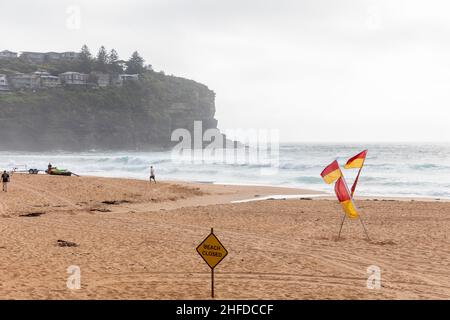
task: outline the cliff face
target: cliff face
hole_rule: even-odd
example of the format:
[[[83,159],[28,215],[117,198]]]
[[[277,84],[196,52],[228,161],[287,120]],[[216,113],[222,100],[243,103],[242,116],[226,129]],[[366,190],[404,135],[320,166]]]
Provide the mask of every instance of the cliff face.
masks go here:
[[[74,151],[91,150],[149,150],[155,148],[166,148],[174,144],[170,141],[172,131],[178,128],[192,129],[195,120],[202,120],[204,129],[217,128],[217,121],[214,117],[215,111],[215,94],[205,86],[190,80],[149,72],[138,82],[130,82],[121,87],[93,88],[59,88],[29,92],[16,92],[8,94],[0,94],[0,150],[25,150],[29,151],[60,150]]]

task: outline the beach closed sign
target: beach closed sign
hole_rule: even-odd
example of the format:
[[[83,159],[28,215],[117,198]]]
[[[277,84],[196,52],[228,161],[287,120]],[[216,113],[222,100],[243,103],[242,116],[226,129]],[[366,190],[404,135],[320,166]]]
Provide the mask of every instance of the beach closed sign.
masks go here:
[[[196,249],[199,254],[209,266],[212,270],[227,256],[228,252],[212,231],[211,233]]]

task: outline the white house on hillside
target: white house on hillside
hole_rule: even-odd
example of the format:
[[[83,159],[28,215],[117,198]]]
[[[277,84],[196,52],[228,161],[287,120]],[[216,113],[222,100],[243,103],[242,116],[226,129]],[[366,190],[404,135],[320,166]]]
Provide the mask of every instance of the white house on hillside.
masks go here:
[[[87,84],[88,76],[89,75],[81,73],[75,72],[66,72],[59,75],[59,78],[62,84],[69,85],[85,85]]]
[[[5,74],[0,74],[0,92],[3,91],[9,91],[10,89],[9,87],[7,78]]]

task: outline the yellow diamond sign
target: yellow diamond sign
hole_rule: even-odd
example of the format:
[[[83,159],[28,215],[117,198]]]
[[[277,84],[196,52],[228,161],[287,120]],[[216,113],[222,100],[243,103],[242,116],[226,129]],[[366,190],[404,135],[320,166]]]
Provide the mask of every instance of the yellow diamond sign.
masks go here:
[[[228,252],[215,235],[212,232],[196,249],[197,251],[207,264],[213,269],[227,256]]]

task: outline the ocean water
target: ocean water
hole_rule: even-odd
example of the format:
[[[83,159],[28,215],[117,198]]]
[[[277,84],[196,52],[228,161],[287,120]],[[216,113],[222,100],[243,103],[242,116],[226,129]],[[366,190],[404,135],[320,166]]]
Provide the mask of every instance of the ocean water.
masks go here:
[[[149,166],[153,165],[156,171],[157,179],[183,180],[219,183],[268,185],[305,188],[333,193],[333,187],[324,183],[319,175],[322,169],[336,158],[343,167],[348,158],[367,148],[369,152],[356,191],[357,195],[373,196],[428,197],[450,199],[450,144],[335,144],[280,144],[279,154],[262,156],[263,160],[250,162],[243,161],[239,163],[218,161],[207,161],[207,163],[198,163],[174,161],[171,152],[126,152],[42,153],[0,152],[0,168],[10,170],[14,167],[21,169],[30,168],[46,169],[48,162],[58,167],[67,169],[81,175],[92,175],[110,177],[121,177],[147,179],[149,174]],[[348,170],[342,169],[347,181],[350,186],[357,173],[357,169]],[[277,158],[276,166],[271,165],[267,160],[272,160],[272,165]]]

